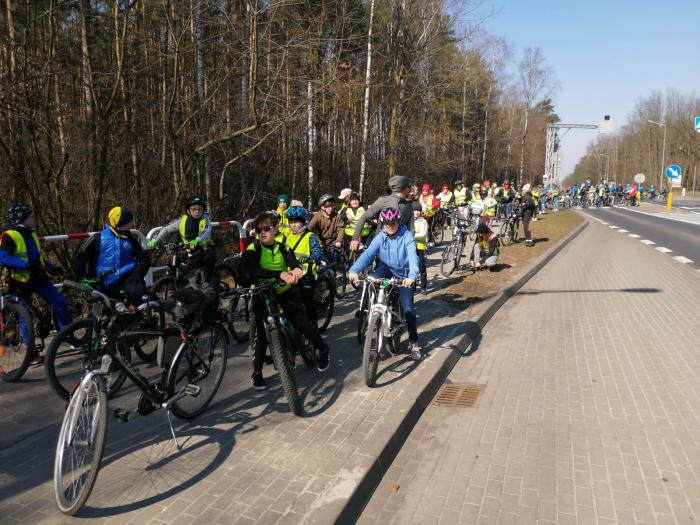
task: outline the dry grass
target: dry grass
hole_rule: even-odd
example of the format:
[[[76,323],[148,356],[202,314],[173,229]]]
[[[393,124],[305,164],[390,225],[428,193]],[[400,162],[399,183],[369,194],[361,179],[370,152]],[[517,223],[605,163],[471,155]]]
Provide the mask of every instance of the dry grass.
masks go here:
[[[463,308],[479,303],[496,294],[511,283],[522,270],[539,256],[552,247],[580,224],[584,221],[582,216],[569,210],[564,210],[558,213],[549,213],[539,216],[539,220],[530,224],[535,246],[527,247],[520,241],[509,246],[502,246],[496,271],[482,271],[474,273],[470,271],[460,270],[455,272],[450,280],[445,282],[449,285],[438,293],[440,298],[445,300],[454,307]],[[468,254],[463,260],[462,269],[468,263]],[[522,225],[520,232],[522,236]]]

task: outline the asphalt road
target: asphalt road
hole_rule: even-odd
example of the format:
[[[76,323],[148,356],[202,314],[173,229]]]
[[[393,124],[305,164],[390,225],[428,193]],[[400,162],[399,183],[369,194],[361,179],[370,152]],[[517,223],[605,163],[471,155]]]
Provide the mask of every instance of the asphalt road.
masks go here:
[[[622,235],[639,235],[638,241],[650,241],[655,244],[648,244],[650,249],[665,248],[672,251],[660,250],[672,257],[684,257],[692,261],[689,265],[700,270],[700,224],[695,224],[682,222],[617,208],[586,209],[585,214],[597,218],[619,229],[628,230]]]

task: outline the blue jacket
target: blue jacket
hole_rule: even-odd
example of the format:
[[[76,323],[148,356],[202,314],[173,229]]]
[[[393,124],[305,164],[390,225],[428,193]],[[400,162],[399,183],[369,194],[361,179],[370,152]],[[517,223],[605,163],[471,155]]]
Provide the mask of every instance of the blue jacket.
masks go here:
[[[396,235],[392,238],[388,237],[384,231],[375,237],[367,249],[350,269],[349,273],[359,273],[365,268],[378,256],[382,262],[388,266],[394,276],[416,280],[419,275],[419,263],[414,236],[410,233],[405,225],[401,225]]]
[[[137,266],[137,261],[133,253],[133,248],[129,239],[120,237],[115,234],[108,224],[101,233],[100,244],[100,251],[97,259],[96,270],[96,275],[99,276],[109,271],[116,269],[116,272],[105,277],[102,282],[102,287],[106,289],[123,281]]]

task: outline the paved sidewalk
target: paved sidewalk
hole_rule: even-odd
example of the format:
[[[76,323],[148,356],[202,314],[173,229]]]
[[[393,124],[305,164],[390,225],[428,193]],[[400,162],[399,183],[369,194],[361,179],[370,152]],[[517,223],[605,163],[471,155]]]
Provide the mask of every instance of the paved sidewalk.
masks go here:
[[[573,523],[692,523],[700,520],[700,350],[697,333],[700,322],[700,276],[697,272],[595,222],[552,261],[494,316],[470,351],[452,371],[449,380],[487,385],[475,409],[429,406],[379,486],[359,522],[365,524]]]

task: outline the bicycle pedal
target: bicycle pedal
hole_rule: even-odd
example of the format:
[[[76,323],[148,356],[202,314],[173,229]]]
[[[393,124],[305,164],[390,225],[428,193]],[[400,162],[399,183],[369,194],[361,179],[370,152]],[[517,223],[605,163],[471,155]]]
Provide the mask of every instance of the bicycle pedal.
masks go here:
[[[189,384],[185,386],[184,390],[184,394],[193,397],[195,397],[199,395],[201,391],[201,387],[197,385],[193,384]]]
[[[128,410],[119,408],[115,408],[113,413],[114,417],[114,418],[123,423],[127,423],[129,419],[130,415],[130,413]]]

